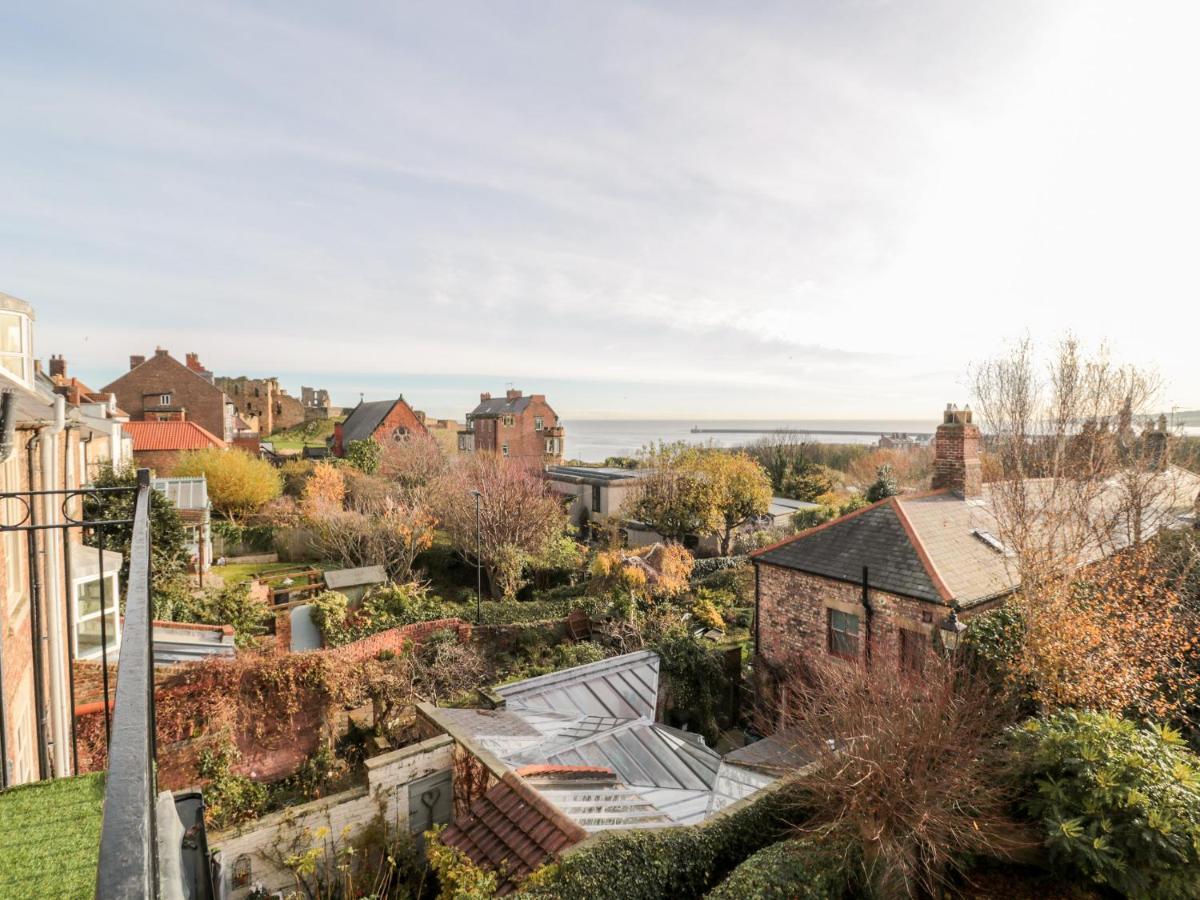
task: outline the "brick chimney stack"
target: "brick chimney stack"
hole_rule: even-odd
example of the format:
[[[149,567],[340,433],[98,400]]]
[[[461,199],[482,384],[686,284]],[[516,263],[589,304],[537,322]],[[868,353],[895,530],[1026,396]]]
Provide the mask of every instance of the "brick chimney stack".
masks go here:
[[[164,357],[169,356],[169,352],[167,349],[160,347],[156,347],[155,352],[155,357]]]
[[[937,428],[934,440],[935,457],[932,484],[933,489],[948,488],[963,498],[976,497],[982,495],[982,465],[980,457],[981,432],[978,426],[972,423],[972,414],[969,406],[961,410],[949,403],[944,413],[943,423]]]
[[[491,400],[491,394],[488,392],[481,392],[480,397],[480,403],[485,402]]]
[[[130,369],[132,370],[145,362],[146,358],[144,355],[132,355],[129,357]]]
[[[521,398],[522,394],[520,390],[510,388],[506,392],[506,400],[510,402],[517,399]]]
[[[199,361],[198,354],[194,352],[190,352],[186,354],[186,367],[195,372],[204,372],[205,370]]]
[[[66,379],[67,365],[63,355],[51,355],[49,362],[49,374],[51,378],[58,376]]]

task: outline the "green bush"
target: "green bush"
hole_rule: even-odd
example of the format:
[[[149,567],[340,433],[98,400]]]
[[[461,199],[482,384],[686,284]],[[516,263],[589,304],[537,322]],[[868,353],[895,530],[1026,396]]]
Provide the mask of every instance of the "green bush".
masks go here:
[[[739,865],[728,877],[706,896],[712,900],[824,900],[838,900],[846,894],[847,878],[842,865],[828,853],[803,840],[786,840],[768,846],[756,852]]]
[[[676,720],[704,736],[711,746],[715,744],[719,734],[718,718],[722,707],[727,701],[730,686],[724,667],[722,654],[714,650],[709,643],[693,636],[688,629],[674,628],[667,632],[655,647],[661,658],[661,671],[671,698],[670,710]]]
[[[378,471],[382,458],[382,449],[378,443],[372,439],[350,441],[346,449],[345,458],[350,465],[367,475],[373,475]]]
[[[172,597],[170,609],[164,609],[156,597],[156,615],[169,621],[233,626],[235,633],[235,640],[238,647],[249,646],[259,636],[267,632],[266,626],[273,613],[268,605],[250,596],[250,583],[243,582],[219,588],[208,588],[196,593],[189,589]]]
[[[215,520],[211,526],[213,534],[222,538],[225,545],[225,555],[258,554],[272,552],[275,546],[274,540],[277,527],[269,523],[246,525],[223,520]]]
[[[794,792],[783,786],[765,793],[758,800],[696,826],[630,831],[606,835],[589,846],[567,854],[559,862],[535,872],[522,887],[521,900],[659,900],[664,897],[692,898],[702,896],[744,859],[765,846],[779,840],[800,811]]]
[[[1179,734],[1163,726],[1141,726],[1108,713],[1065,711],[1047,718],[1031,720],[1011,731],[1014,772],[1025,790],[1024,810],[1040,824],[1053,859],[1132,898],[1200,898],[1200,758],[1186,749]]]
[[[744,556],[733,556],[702,558],[695,560],[691,575],[691,581],[697,582],[717,572],[725,570],[736,569],[748,563],[748,557]]]

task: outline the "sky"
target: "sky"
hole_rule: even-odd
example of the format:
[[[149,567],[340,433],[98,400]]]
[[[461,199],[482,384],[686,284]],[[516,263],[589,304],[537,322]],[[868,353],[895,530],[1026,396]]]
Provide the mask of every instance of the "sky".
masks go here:
[[[38,355],[64,354],[72,372],[98,387],[121,373],[130,354],[195,351],[217,374],[275,375],[297,395],[301,383],[330,388],[336,404],[403,395],[433,415],[462,417],[483,390],[545,392],[562,418],[926,418],[968,397],[969,368],[1025,335],[1047,344],[1070,330],[1089,343],[1109,339],[1119,357],[1157,368],[1168,384],[1163,404],[1200,409],[1199,116],[1200,55],[1194,52],[1200,7],[1193,3],[1021,0],[713,2],[307,2],[40,2],[0,4],[0,289],[36,306]]]

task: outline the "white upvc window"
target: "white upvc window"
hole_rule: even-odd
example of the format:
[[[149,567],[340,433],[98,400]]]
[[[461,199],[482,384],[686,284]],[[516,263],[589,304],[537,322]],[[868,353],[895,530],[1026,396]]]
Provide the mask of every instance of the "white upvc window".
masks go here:
[[[534,421],[535,431],[542,431],[544,428],[544,418],[541,416],[535,416]]]
[[[76,659],[93,659],[102,656],[102,628],[104,629],[109,653],[114,653],[120,645],[119,598],[116,572],[103,575],[103,609],[101,597],[101,577],[96,575],[74,580],[75,616],[75,632],[73,636]]]
[[[0,314],[0,366],[23,385],[30,386],[32,379],[32,355],[29,317],[21,313],[3,310]]]
[[[164,406],[169,406],[171,403],[172,395],[169,393],[164,393],[159,396],[159,405]]]
[[[18,531],[4,531],[3,538],[5,580],[10,627],[27,608],[28,595],[25,551],[22,545],[27,541],[26,533]],[[17,454],[13,454],[0,469],[5,492],[14,492],[20,490],[20,466]],[[4,524],[10,526],[20,525],[27,515],[26,505],[14,497],[2,502]]]
[[[502,444],[502,455],[506,457],[509,455],[509,446],[507,442]]]

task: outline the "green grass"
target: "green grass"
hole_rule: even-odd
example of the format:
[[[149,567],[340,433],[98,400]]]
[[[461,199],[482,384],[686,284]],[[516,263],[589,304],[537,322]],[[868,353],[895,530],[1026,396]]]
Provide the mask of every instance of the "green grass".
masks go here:
[[[327,438],[333,436],[335,423],[345,420],[341,417],[319,420],[314,420],[292,428],[275,432],[267,438],[277,451],[282,450],[300,450],[305,446],[325,446]]]
[[[251,575],[265,574],[308,567],[322,569],[322,566],[315,564],[301,564],[290,562],[280,562],[278,563],[257,563],[233,564],[222,566],[214,566],[210,572],[221,577],[227,586],[250,580]]]
[[[94,895],[98,860],[104,790],[104,773],[95,773],[16,787],[0,793],[0,897],[89,898]]]

